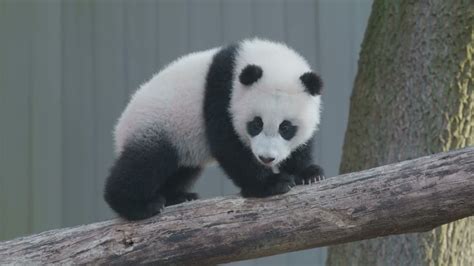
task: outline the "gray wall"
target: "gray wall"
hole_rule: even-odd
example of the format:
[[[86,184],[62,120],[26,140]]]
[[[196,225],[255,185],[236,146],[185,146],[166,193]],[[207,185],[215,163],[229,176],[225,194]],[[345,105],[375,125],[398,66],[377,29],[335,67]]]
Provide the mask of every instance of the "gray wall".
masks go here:
[[[0,239],[7,239],[48,229],[103,220],[113,216],[102,200],[102,185],[113,159],[111,130],[131,92],[169,61],[188,52],[212,47],[250,36],[259,36],[286,42],[304,55],[321,75],[325,83],[323,120],[316,149],[318,162],[324,166],[329,176],[337,174],[348,113],[348,106],[360,45],[370,10],[371,0],[312,1],[308,0],[277,0],[129,1],[26,1],[0,0]],[[299,252],[241,263],[247,265],[264,265],[323,264],[326,250],[319,250]],[[204,197],[237,193],[236,189],[216,167],[210,167],[195,188]]]

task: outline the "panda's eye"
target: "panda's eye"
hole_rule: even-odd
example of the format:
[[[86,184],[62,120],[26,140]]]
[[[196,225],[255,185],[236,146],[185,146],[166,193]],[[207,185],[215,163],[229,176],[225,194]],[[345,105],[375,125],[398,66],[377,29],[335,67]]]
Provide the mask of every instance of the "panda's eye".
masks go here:
[[[279,132],[282,137],[287,140],[289,140],[295,136],[297,130],[297,126],[293,125],[290,121],[286,120],[285,120],[280,124],[279,128]]]
[[[257,135],[262,131],[263,127],[263,122],[261,118],[257,116],[253,118],[253,120],[247,123],[247,131],[249,135],[253,137]]]

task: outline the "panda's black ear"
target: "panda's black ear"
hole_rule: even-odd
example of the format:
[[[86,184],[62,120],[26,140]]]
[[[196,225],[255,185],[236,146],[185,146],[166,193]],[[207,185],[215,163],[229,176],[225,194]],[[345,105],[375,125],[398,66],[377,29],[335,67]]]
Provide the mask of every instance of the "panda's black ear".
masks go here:
[[[262,76],[263,72],[262,68],[256,65],[247,65],[242,71],[239,76],[239,79],[242,84],[248,86],[259,80]]]
[[[322,81],[318,75],[313,72],[307,72],[300,76],[300,79],[305,87],[306,91],[310,94],[314,96],[316,95],[320,95],[322,90]]]

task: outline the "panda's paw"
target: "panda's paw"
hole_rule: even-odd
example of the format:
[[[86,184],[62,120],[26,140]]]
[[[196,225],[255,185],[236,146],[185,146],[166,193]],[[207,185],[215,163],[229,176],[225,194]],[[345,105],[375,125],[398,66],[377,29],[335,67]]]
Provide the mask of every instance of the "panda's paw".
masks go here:
[[[149,218],[161,213],[165,206],[165,198],[158,194],[154,199],[146,201],[137,201],[139,202],[132,201],[128,201],[127,204],[124,204],[119,207],[114,209],[119,215],[127,220],[132,221],[140,220]]]
[[[306,168],[302,171],[296,176],[295,181],[297,185],[306,185],[314,183],[318,181],[324,180],[325,178],[324,170],[319,166],[314,164],[312,164]]]
[[[160,213],[162,212],[165,206],[165,200],[162,196],[159,197],[153,201],[147,204],[145,215],[146,216],[150,217]]]
[[[267,191],[268,195],[274,195],[283,194],[291,190],[291,188],[295,186],[296,185],[294,176],[284,173],[280,173],[273,176],[269,179],[273,179],[267,188]]]
[[[189,201],[196,200],[200,197],[198,195],[197,193],[185,192],[176,192],[171,195],[168,195],[166,198],[166,206],[169,206],[178,204]]]
[[[296,185],[295,181],[294,176],[283,173],[274,174],[266,178],[266,182],[257,185],[246,187],[242,187],[241,194],[244,197],[258,197],[258,198],[271,196],[274,195],[283,194],[289,191]]]

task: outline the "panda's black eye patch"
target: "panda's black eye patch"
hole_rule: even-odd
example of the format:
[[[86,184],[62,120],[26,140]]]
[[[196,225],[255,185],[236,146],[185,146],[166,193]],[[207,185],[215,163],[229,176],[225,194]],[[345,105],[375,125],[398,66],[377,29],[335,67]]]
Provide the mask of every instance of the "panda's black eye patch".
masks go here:
[[[285,140],[289,140],[295,136],[297,130],[297,126],[293,125],[290,121],[286,120],[285,120],[280,124],[279,129],[279,133]]]
[[[247,125],[247,131],[249,135],[253,137],[257,135],[262,131],[263,127],[263,122],[261,118],[262,117],[256,116],[253,120],[248,122]]]
[[[263,72],[262,68],[256,65],[247,65],[242,71],[240,75],[239,74],[239,79],[242,84],[248,86],[254,83],[259,80],[262,76]]]

